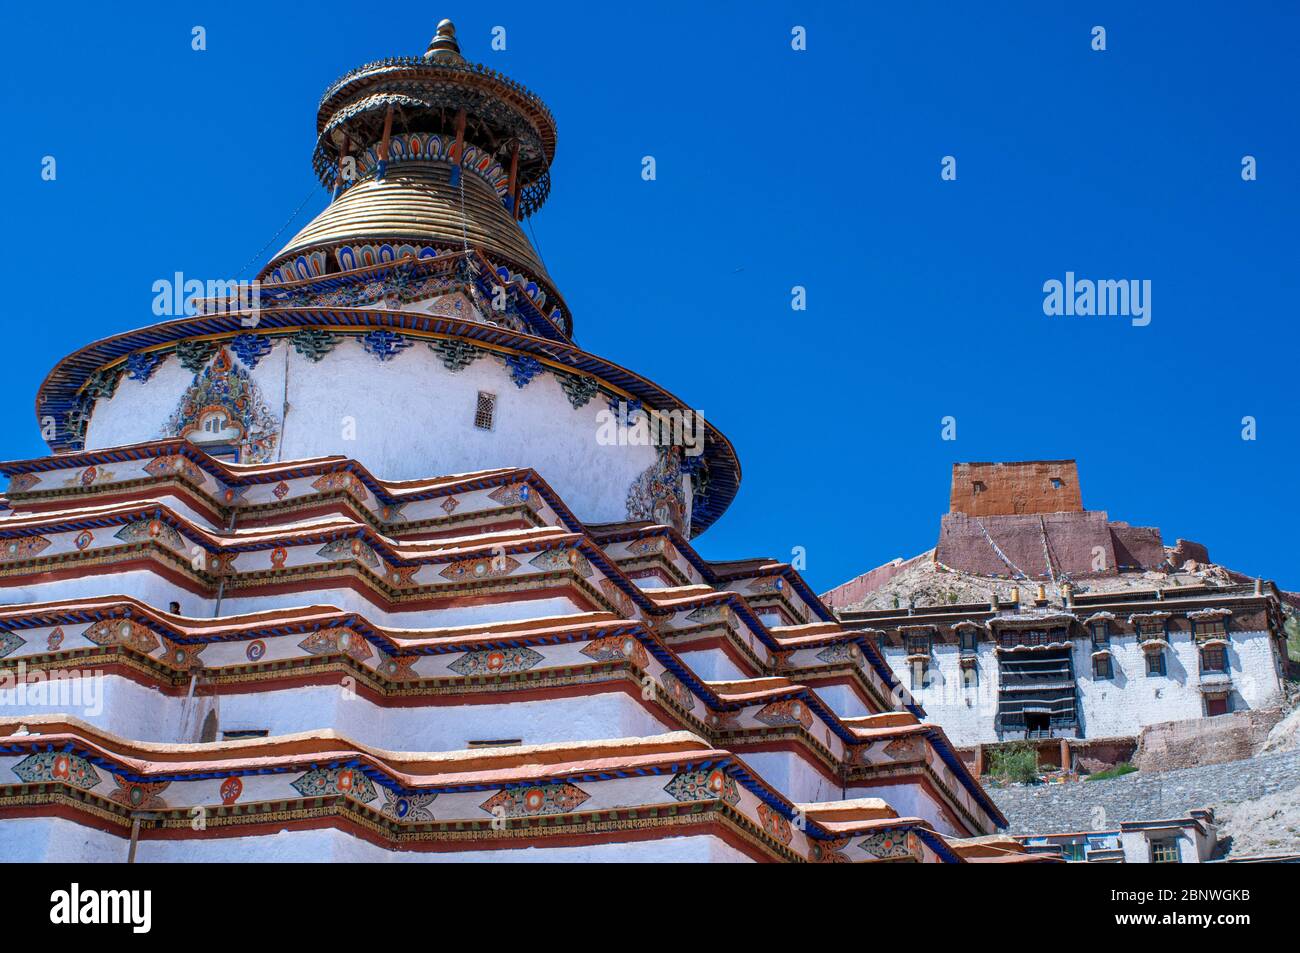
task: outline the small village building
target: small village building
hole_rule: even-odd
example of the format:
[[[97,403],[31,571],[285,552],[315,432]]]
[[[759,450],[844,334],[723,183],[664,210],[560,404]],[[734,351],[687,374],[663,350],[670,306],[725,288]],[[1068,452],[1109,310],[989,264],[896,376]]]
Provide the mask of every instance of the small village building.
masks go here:
[[[1214,812],[1208,809],[1198,809],[1181,818],[1125,822],[1113,829],[1075,833],[1018,836],[1014,838],[1030,853],[1057,856],[1067,862],[1108,863],[1203,863],[1212,860],[1216,849],[1217,835]]]

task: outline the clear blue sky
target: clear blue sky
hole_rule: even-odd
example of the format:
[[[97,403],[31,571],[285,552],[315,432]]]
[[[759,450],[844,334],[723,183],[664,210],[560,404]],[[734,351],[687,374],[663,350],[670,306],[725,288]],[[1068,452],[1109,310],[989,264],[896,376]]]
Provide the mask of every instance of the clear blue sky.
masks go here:
[[[455,19],[465,55],[507,72],[546,98],[561,129],[550,203],[533,222],[540,251],[575,314],[579,344],[656,380],[705,413],[737,446],[745,476],[734,506],[699,542],[710,559],[808,552],[807,576],[818,590],[934,543],[954,460],[1078,458],[1086,506],[1205,543],[1217,561],[1298,589],[1296,345],[1300,155],[1295,3],[1039,3],[704,3],[656,5],[259,3],[9,4],[0,36],[4,145],[8,373],[0,381],[0,457],[42,454],[31,405],[39,382],[56,360],[90,340],[151,322],[152,282],[178,271],[197,276],[250,276],[266,259],[258,253],[309,194],[310,200],[280,242],[327,203],[309,171],[315,105],[326,84],[367,59],[422,52],[440,16]],[[1126,319],[1045,317],[1042,284],[1071,270],[1082,277],[1150,279],[1152,324],[1134,329]],[[790,310],[791,286],[808,288],[808,311]],[[808,28],[808,51],[790,50],[793,25]],[[42,156],[58,158],[57,182],[40,180]],[[508,51],[489,50],[493,26],[506,26]],[[1258,181],[1242,182],[1241,157],[1257,157]],[[957,181],[940,181],[942,156],[957,157]],[[640,158],[657,158],[658,181],[642,182]],[[1089,49],[1093,25],[1107,27],[1107,51]],[[1258,418],[1258,440],[1241,440],[1242,416]],[[205,26],[208,50],[191,51],[190,29]],[[957,441],[939,439],[944,415],[957,418]]]

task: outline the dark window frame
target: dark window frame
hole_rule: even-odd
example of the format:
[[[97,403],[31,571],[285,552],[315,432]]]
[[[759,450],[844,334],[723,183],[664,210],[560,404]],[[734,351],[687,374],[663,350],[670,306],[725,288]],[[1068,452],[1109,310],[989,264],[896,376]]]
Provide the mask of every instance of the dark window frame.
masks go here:
[[[477,396],[474,420],[474,428],[489,432],[495,430],[495,412],[497,408],[497,397],[494,393],[479,391]]]
[[[1202,646],[1199,651],[1200,672],[1205,673],[1227,674],[1230,670],[1230,664],[1225,646]],[[1207,664],[1207,659],[1218,658],[1219,666],[1215,667],[1211,664]]]

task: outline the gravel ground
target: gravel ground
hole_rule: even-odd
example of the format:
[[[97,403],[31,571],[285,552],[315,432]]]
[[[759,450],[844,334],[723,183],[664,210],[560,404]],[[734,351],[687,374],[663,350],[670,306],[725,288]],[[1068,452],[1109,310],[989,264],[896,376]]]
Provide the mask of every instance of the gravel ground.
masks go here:
[[[1021,834],[1083,831],[1117,827],[1121,822],[1181,817],[1194,808],[1212,806],[1221,822],[1220,839],[1231,837],[1233,854],[1300,850],[1300,751],[1292,750],[1235,762],[1160,773],[1137,773],[1110,780],[989,788],[989,793],[1009,819],[1008,833]]]

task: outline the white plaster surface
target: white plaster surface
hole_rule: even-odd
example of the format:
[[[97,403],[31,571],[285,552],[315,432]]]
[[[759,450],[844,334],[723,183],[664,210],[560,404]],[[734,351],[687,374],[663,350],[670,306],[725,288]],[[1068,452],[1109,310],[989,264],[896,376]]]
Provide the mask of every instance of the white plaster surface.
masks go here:
[[[839,800],[843,797],[843,788],[829,780],[802,757],[794,753],[781,751],[769,752],[744,751],[742,755],[744,761],[757,772],[761,778],[794,802],[811,803]]]
[[[76,698],[95,702],[89,707],[52,699],[48,704],[18,703],[17,689],[0,690],[0,714],[7,717],[43,714],[69,714],[114,734],[142,742],[197,742],[208,710],[217,711],[218,738],[221,731],[268,729],[270,736],[331,728],[352,741],[386,750],[428,752],[464,750],[471,740],[520,739],[524,745],[650,736],[677,729],[623,692],[611,691],[588,696],[511,702],[506,694],[500,704],[381,707],[360,696],[345,697],[341,686],[311,686],[194,698],[172,697],[115,674],[68,680],[60,687],[79,692]]]
[[[1147,677],[1142,648],[1134,636],[1111,637],[1113,679],[1100,679],[1093,675],[1091,640],[1075,639],[1072,645],[1082,738],[1133,737],[1146,725],[1205,716],[1204,696],[1200,687],[1198,646],[1184,633],[1175,633],[1166,654],[1166,676]],[[998,660],[992,643],[978,643],[978,685],[965,687],[956,645],[934,645],[931,658],[932,685],[912,692],[931,721],[940,725],[953,743],[959,746],[998,742],[994,722],[997,711]],[[1281,691],[1270,638],[1265,631],[1232,631],[1227,655],[1233,684],[1232,711],[1272,707],[1281,704]],[[904,686],[911,686],[911,674],[902,649],[890,647],[885,657]]]
[[[525,388],[516,387],[502,361],[488,353],[460,372],[450,372],[424,342],[418,342],[383,364],[364,350],[358,337],[348,337],[317,364],[306,360],[281,339],[249,374],[274,418],[283,420],[279,457],[286,460],[338,453],[358,460],[380,479],[403,480],[505,467],[531,467],[546,479],[581,519],[595,523],[625,520],[628,487],[656,458],[654,447],[603,445],[597,441],[604,401],[598,397],[575,411],[553,373],[538,374]],[[112,398],[98,401],[86,435],[87,450],[157,439],[194,377],[173,357],[166,358],[146,383],[123,378]],[[496,421],[491,432],[473,427],[478,392],[484,390],[497,396]]]
[[[394,851],[354,837],[340,830],[289,831],[254,837],[214,837],[178,840],[141,840],[138,846],[136,863],[221,862],[252,863],[284,862],[447,863],[614,862],[715,863],[750,862],[749,858],[713,835],[678,836],[639,842],[598,844],[573,847],[536,847],[516,849],[451,852]],[[0,862],[124,862],[129,848],[128,839],[56,818],[26,818],[0,821]]]

